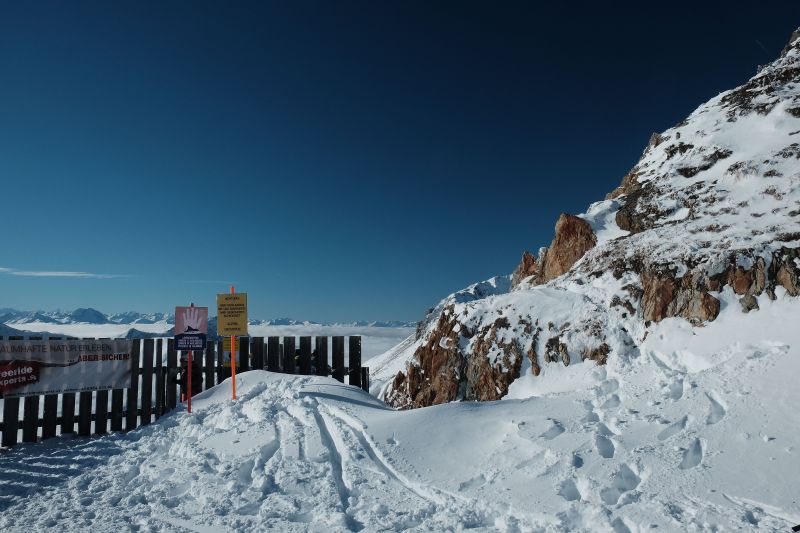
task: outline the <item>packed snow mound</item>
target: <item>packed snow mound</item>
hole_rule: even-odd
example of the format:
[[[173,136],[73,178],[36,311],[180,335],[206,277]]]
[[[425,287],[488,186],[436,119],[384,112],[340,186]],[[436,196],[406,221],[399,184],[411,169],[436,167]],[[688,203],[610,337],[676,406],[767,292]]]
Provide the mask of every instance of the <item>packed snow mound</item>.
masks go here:
[[[507,531],[702,531],[709,530],[786,531],[800,521],[795,481],[800,475],[796,429],[800,424],[800,394],[794,382],[800,370],[800,332],[784,326],[800,320],[800,306],[783,293],[775,302],[762,295],[759,314],[745,315],[730,305],[706,328],[693,328],[683,319],[669,318],[654,326],[635,360],[609,359],[608,365],[548,365],[541,376],[515,380],[506,401],[485,403],[461,402],[397,412],[364,392],[326,378],[293,376],[251,370],[238,376],[239,401],[230,401],[230,380],[196,397],[191,415],[183,409],[130,433],[87,440],[60,438],[0,453],[0,531],[21,532],[58,528],[65,531],[108,531],[138,529],[152,531]]]
[[[551,246],[541,248],[536,258],[527,251],[507,284],[496,284],[493,292],[464,291],[472,297],[459,298],[457,293],[440,302],[421,324],[414,341],[376,358],[382,362],[374,390],[394,407],[414,408],[458,400],[496,400],[506,396],[519,376],[548,377],[547,365],[604,364],[615,357],[625,362],[640,356],[642,344],[658,322],[678,316],[696,326],[711,323],[728,305],[756,315],[763,295],[775,300],[779,291],[800,296],[800,39],[793,39],[778,59],[763,68],[744,85],[710,99],[678,125],[652,137],[639,162],[605,200],[592,204],[585,213],[576,216],[561,214]],[[725,290],[732,290],[736,298],[722,298]]]

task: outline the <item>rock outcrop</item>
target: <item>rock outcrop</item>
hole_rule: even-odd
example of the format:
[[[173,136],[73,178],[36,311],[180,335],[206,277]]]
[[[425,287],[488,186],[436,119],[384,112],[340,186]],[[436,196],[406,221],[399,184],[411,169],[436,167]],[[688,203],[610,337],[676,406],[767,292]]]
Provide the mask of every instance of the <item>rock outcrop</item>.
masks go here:
[[[716,319],[720,309],[720,303],[718,299],[710,295],[707,290],[703,288],[700,277],[695,275],[686,275],[680,278],[676,278],[668,271],[643,272],[641,278],[643,291],[641,307],[644,320],[657,322],[665,318],[679,316],[697,324]]]
[[[539,276],[539,265],[535,257],[530,252],[524,251],[520,263],[514,271],[512,275],[511,288],[515,288],[524,280],[532,276]],[[535,283],[535,279],[532,281]]]
[[[507,393],[510,383],[518,377],[524,356],[521,349],[515,340],[507,341],[498,338],[498,334],[509,327],[509,320],[501,318],[477,332],[472,332],[460,324],[451,305],[440,316],[437,324],[425,343],[418,347],[415,353],[415,361],[407,363],[406,372],[399,372],[395,377],[391,390],[385,400],[398,408],[412,408],[443,403],[460,399],[486,401],[499,399]],[[474,347],[468,353],[464,352],[462,342],[475,336]]]
[[[545,283],[560,276],[568,271],[585,253],[596,245],[596,237],[590,225],[582,218],[567,214],[561,214],[556,224],[555,231],[555,236],[542,261],[541,283]]]
[[[538,261],[528,250],[524,252],[520,263],[516,268],[512,276],[512,288],[516,287],[525,279],[529,278],[532,285],[543,284],[564,274],[591,249],[596,245],[596,237],[590,225],[582,218],[562,212],[556,224],[554,237],[550,247],[540,248]]]

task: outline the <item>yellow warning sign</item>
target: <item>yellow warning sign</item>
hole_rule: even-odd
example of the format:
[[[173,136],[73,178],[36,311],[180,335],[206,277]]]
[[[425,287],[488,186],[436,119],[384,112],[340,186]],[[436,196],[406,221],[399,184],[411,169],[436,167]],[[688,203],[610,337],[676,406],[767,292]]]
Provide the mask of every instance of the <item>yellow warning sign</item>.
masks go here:
[[[221,336],[248,336],[247,293],[222,294],[217,294],[217,334]]]

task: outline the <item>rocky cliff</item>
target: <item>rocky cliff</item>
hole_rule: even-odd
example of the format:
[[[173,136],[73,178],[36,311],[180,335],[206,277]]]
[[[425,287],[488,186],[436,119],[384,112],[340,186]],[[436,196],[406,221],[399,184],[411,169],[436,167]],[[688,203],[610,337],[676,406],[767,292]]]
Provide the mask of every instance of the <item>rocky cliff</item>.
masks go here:
[[[620,186],[581,215],[562,214],[556,224],[553,242],[535,256],[526,251],[512,275],[475,285],[440,302],[420,325],[415,342],[391,356],[402,360],[402,367],[381,391],[385,400],[398,408],[413,408],[457,400],[496,400],[507,394],[510,386],[523,373],[538,375],[545,364],[573,365],[588,359],[602,365],[610,357],[634,357],[651,324],[667,319],[687,320],[697,327],[715,319],[724,305],[737,304],[744,313],[757,311],[759,298],[789,298],[800,294],[800,30],[795,32],[780,57],[743,85],[712,98],[675,127],[653,135],[637,164],[625,175]]]

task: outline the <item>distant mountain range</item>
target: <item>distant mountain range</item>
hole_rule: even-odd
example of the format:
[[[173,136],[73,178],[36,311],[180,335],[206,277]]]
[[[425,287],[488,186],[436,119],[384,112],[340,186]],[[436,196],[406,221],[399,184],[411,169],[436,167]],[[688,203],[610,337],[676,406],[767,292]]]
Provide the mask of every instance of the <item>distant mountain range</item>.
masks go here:
[[[30,334],[28,325],[39,330],[47,330],[47,324],[59,325],[86,324],[98,325],[111,324],[132,326],[131,334],[145,336],[152,335],[136,329],[136,325],[146,325],[164,324],[164,330],[171,334],[171,329],[174,323],[174,315],[166,313],[142,313],[130,311],[107,315],[93,308],[79,308],[72,311],[23,311],[10,308],[0,308],[0,335],[19,335],[24,329],[26,334]],[[252,319],[248,322],[254,326],[328,326],[351,327],[415,327],[417,322],[389,321],[321,322],[296,320],[291,318],[284,317],[266,320]],[[216,331],[216,317],[210,317],[209,322],[209,331]]]

